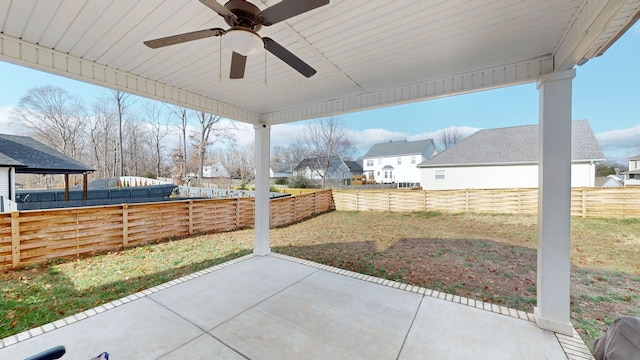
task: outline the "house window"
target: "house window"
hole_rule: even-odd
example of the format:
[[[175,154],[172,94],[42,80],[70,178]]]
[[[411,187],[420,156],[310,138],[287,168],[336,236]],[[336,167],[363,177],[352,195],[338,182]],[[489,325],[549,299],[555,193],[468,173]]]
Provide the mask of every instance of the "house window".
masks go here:
[[[402,159],[403,158],[399,157],[397,159],[397,165],[401,165],[402,163]]]
[[[415,156],[411,156],[411,164],[416,164],[416,156],[414,155]]]
[[[381,165],[382,163],[382,159],[380,159],[382,158],[378,159],[378,165]]]
[[[435,179],[438,180],[444,180],[445,178],[445,171],[443,170],[435,170]]]
[[[388,173],[386,170],[384,173],[384,178],[387,179],[388,177]]]
[[[373,166],[374,164],[374,163],[373,159],[368,159],[366,163],[367,166]]]

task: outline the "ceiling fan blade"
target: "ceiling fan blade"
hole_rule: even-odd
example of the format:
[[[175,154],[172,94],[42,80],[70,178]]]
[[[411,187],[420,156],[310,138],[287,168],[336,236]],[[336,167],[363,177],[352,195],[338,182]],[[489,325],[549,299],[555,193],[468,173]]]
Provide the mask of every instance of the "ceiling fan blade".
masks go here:
[[[263,40],[265,47],[265,49],[299,72],[303,75],[308,78],[314,75],[317,71],[295,55],[279,44],[270,38],[265,37],[261,40]]]
[[[259,14],[263,25],[268,26],[290,18],[306,12],[328,4],[330,0],[282,0],[282,1],[264,10]]]
[[[243,79],[246,65],[246,61],[247,57],[238,53],[234,52],[233,51],[232,56],[230,74],[230,79]]]
[[[201,3],[213,10],[221,16],[226,17],[230,17],[236,19],[237,19],[236,15],[234,14],[222,5],[215,0],[200,0]]]
[[[219,36],[225,34],[225,30],[218,28],[211,28],[213,29],[208,29],[191,32],[145,41],[143,43],[147,46],[154,49],[167,46],[186,42],[209,37],[215,36]]]

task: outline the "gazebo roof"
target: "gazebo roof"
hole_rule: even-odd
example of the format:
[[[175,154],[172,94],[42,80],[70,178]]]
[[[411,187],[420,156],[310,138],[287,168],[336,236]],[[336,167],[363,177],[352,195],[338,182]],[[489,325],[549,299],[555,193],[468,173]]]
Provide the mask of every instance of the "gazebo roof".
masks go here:
[[[231,52],[217,36],[156,49],[147,48],[142,41],[198,30],[228,27],[221,16],[197,0],[151,1],[4,1],[0,2],[0,59],[92,83],[254,124],[275,124],[320,117],[536,81],[544,74],[571,68],[601,54],[636,21],[640,13],[640,2],[635,0],[544,0],[530,1],[508,0],[498,2],[378,0],[333,1],[324,6],[259,30],[259,35],[273,39],[318,71],[308,79],[269,53],[248,56],[244,79],[229,80]],[[280,2],[276,0],[250,1],[262,10]]]
[[[94,171],[95,170],[29,137],[3,134],[0,134],[0,166],[5,165],[15,167],[17,173],[44,174],[80,174]]]

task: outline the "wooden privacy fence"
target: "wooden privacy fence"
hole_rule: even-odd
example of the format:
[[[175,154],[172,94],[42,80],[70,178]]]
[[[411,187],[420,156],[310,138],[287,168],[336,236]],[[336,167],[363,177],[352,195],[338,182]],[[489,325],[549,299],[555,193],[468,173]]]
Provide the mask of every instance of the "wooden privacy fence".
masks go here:
[[[412,191],[333,191],[336,210],[341,211],[437,211],[453,213],[473,212],[481,213],[530,214],[537,214],[538,208],[538,189],[509,189],[483,190],[470,189],[466,190]],[[623,188],[573,188],[571,194],[571,216],[593,217],[640,218],[640,187],[627,187]]]
[[[230,199],[183,200],[163,202],[90,207],[24,211],[0,214],[0,268],[16,268],[23,265],[41,263],[51,259],[92,253],[125,247],[139,245],[171,237],[182,237],[197,233],[220,232],[252,227],[254,223],[254,198],[236,198]],[[271,201],[271,215],[270,226],[275,227],[294,223],[324,212],[335,209],[330,189],[308,194],[275,199]]]

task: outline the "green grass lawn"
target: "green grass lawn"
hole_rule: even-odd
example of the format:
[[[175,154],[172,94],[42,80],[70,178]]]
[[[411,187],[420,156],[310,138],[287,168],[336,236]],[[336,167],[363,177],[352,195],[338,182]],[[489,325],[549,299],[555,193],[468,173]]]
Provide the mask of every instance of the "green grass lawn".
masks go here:
[[[536,256],[537,228],[535,217],[510,215],[364,212],[331,212],[295,225],[270,230],[273,251],[355,271],[413,284],[531,312],[536,300]],[[251,252],[253,237],[253,229],[233,232],[198,236],[117,251],[1,273],[0,318],[0,338],[8,336],[79,312]],[[572,321],[589,347],[594,338],[602,334],[613,320],[620,315],[639,315],[640,309],[640,224],[638,220],[584,219],[574,218],[572,222],[572,294],[571,299]]]

